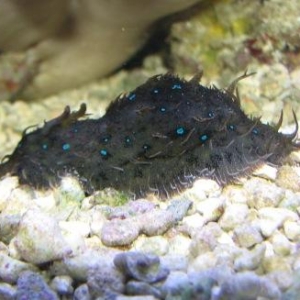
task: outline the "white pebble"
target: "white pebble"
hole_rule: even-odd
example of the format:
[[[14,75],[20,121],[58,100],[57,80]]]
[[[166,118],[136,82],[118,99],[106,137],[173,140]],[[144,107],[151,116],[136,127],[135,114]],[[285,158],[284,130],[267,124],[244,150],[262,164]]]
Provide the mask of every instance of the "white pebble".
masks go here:
[[[246,223],[239,225],[235,228],[233,233],[234,235],[233,237],[236,242],[242,247],[248,248],[252,246],[262,242],[264,240],[263,239],[260,233],[257,229],[257,228],[247,223]]]
[[[62,232],[63,237],[70,248],[72,253],[72,255],[78,255],[82,253],[86,250],[86,245],[84,237],[83,237],[78,233],[74,231],[75,232],[70,232],[66,231],[68,232]]]
[[[207,198],[212,197],[216,197],[220,196],[221,192],[221,188],[220,187],[217,183],[216,181],[208,179],[199,179],[195,181],[195,182],[192,189],[191,188],[190,192],[195,193],[196,197],[198,195],[205,195]]]
[[[272,243],[273,247],[275,253],[282,256],[286,256],[290,254],[292,250],[293,247],[291,243],[287,238],[287,237],[280,232],[278,231],[276,231],[269,239],[270,242]]]
[[[262,179],[257,178],[253,178],[245,183],[244,187],[248,194],[248,202],[249,206],[258,209],[265,207],[276,207],[284,197],[285,194],[283,189],[278,187],[274,184]]]
[[[295,193],[290,190],[286,190],[284,199],[281,201],[279,207],[286,208],[287,208],[291,210],[296,211],[299,206],[300,208],[300,193]]]
[[[90,270],[98,267],[105,266],[113,264],[113,258],[117,251],[113,250],[106,249],[104,254],[103,251],[97,251],[88,249],[88,250],[81,254],[74,257],[70,257],[63,260],[64,267],[68,270],[68,274],[75,280],[80,281],[85,281],[87,277]]]
[[[294,220],[292,221],[298,220],[298,217],[296,213],[288,209],[284,208],[280,208],[266,207],[267,208],[263,208],[258,211],[258,216],[261,218],[272,220],[279,220],[281,224],[282,223],[286,220]]]
[[[226,197],[230,203],[235,203],[246,204],[248,200],[247,197],[247,193],[243,188],[233,185],[229,185],[224,188],[222,195]]]
[[[169,240],[169,252],[170,254],[179,255],[188,255],[191,242],[191,240],[189,237],[182,235],[176,235],[176,236],[170,239]]]
[[[217,265],[219,265],[223,268],[225,266],[227,266],[230,270],[232,267],[232,265],[235,258],[236,257],[242,252],[242,250],[233,244],[234,245],[228,244],[219,244],[214,248],[213,252],[217,260]]]
[[[79,203],[80,202],[85,198],[84,192],[77,178],[75,177],[69,176],[65,176],[67,177],[63,177],[59,185],[56,190],[56,194],[55,195],[58,201],[74,201]]]
[[[91,235],[94,235],[101,236],[101,231],[104,224],[107,220],[102,212],[98,211],[94,209],[93,208],[91,215],[91,221],[90,225]]]
[[[269,237],[274,233],[276,229],[280,227],[281,223],[280,221],[277,221],[265,219],[260,219],[262,220],[259,220],[255,223],[258,225],[263,236],[267,238],[268,237]]]
[[[16,214],[22,215],[24,213],[29,209],[35,207],[35,205],[33,201],[32,202],[33,196],[29,188],[17,188],[12,190],[8,201],[6,201],[6,204],[1,213],[2,216]]]
[[[194,214],[192,215],[183,217],[182,224],[187,227],[187,229],[191,234],[195,232],[197,232],[203,227],[206,222],[205,218],[204,217],[199,215],[200,214]]]
[[[210,221],[214,221],[218,220],[221,215],[222,215],[224,208],[225,199],[222,197],[218,197],[220,198],[209,198],[203,201],[198,202],[196,206],[196,210],[203,216],[206,222]]]
[[[265,273],[278,272],[292,272],[292,268],[289,257],[285,257],[281,256],[274,254],[276,255],[274,255],[267,257],[267,255],[265,255],[265,256],[262,263]]]
[[[216,247],[218,243],[217,239],[221,236],[223,232],[220,227],[217,223],[212,222],[210,223],[209,223],[205,226],[193,237],[190,248],[190,255],[195,258],[201,254],[208,252],[212,250]]]
[[[287,238],[293,241],[299,241],[300,235],[300,226],[299,222],[293,221],[285,221],[283,225],[284,232]]]
[[[276,183],[280,186],[286,189],[289,189],[295,192],[299,192],[300,190],[300,168],[298,167],[287,166],[283,166],[279,169],[276,181]]]
[[[50,287],[60,295],[70,295],[72,294],[74,289],[73,288],[72,283],[73,285],[73,280],[70,276],[62,275],[61,276],[57,276],[53,278],[50,284]]]
[[[265,252],[265,258],[273,257],[275,255],[274,251],[273,246],[267,239],[264,243],[265,249],[266,247]]]
[[[228,245],[235,246],[235,244],[233,240],[231,235],[230,235],[226,232],[222,232],[218,238],[217,239],[218,245]]]
[[[273,167],[266,164],[264,164],[253,172],[253,175],[267,179],[274,181],[276,178],[278,170],[276,167]]]
[[[196,272],[203,271],[207,270],[207,269],[215,267],[215,266],[217,262],[217,258],[213,252],[207,252],[205,253],[200,255],[195,259],[190,262],[188,269],[188,273],[192,272]]]
[[[16,248],[23,259],[34,264],[39,264],[51,261],[57,259],[61,259],[71,254],[71,248],[66,242],[61,233],[60,229],[56,220],[37,210],[29,210],[24,215],[20,223],[19,230],[14,240]]]
[[[220,219],[219,223],[222,229],[226,230],[227,231],[231,230],[237,226],[237,225],[242,224],[246,220],[249,213],[248,205],[244,204],[233,204],[227,206],[224,213]]]
[[[7,255],[3,254],[0,253],[0,277],[3,281],[11,283],[16,283],[20,273],[23,271],[27,270],[36,271],[36,267],[28,263],[23,262],[12,258]]]
[[[60,228],[64,231],[70,232],[70,233],[74,232],[83,237],[87,237],[90,233],[90,227],[88,223],[81,221],[60,221],[59,224]]]
[[[37,192],[36,192],[37,196],[37,198],[33,199],[32,200],[39,209],[43,211],[48,211],[55,210],[56,206],[56,201],[53,193],[51,192],[47,193],[43,195],[38,195],[43,193]]]
[[[5,206],[6,208],[7,202],[11,196],[13,189],[17,188],[18,184],[18,178],[16,177],[6,177],[0,181],[0,210],[2,211]]]
[[[145,237],[147,236],[142,235],[137,238],[137,240],[133,242],[133,247],[132,249],[146,253],[150,253],[155,254],[161,256],[167,254],[169,250],[169,243],[167,239],[161,236]]]
[[[274,231],[283,225],[283,224],[286,220],[290,220],[294,221],[298,219],[297,214],[287,209],[283,208],[264,207],[266,208],[261,208],[258,212],[258,214],[259,220],[255,223],[259,226],[262,233],[265,237],[268,237],[272,235]]]
[[[255,248],[250,251],[245,249],[244,250],[241,255],[236,258],[234,262],[234,268],[239,271],[249,270],[253,270],[257,269],[260,265],[264,257],[266,249],[266,247],[264,244],[260,244],[253,247]]]

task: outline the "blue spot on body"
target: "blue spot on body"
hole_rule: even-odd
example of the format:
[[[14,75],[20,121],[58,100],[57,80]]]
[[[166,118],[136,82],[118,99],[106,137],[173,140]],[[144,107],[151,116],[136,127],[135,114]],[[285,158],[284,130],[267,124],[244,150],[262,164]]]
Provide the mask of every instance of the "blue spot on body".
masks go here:
[[[108,156],[108,151],[106,149],[102,149],[98,152],[100,152],[101,156],[106,157]]]
[[[132,141],[131,137],[127,136],[125,138],[125,147],[131,146],[132,145]]]
[[[48,145],[47,144],[43,144],[42,147],[43,150],[47,150],[48,149]]]
[[[158,89],[154,89],[153,92],[154,94],[158,94],[159,92],[159,90]]]
[[[62,145],[62,149],[65,151],[68,151],[70,148],[71,147],[70,144],[66,143]]]
[[[136,96],[136,94],[132,93],[128,95],[128,99],[131,101],[135,100]]]
[[[214,117],[214,113],[213,112],[209,112],[208,115],[209,118],[213,118]]]
[[[253,134],[258,135],[259,132],[257,128],[253,128],[252,131]]]
[[[206,134],[204,134],[199,137],[200,141],[204,142],[208,140],[208,135]]]
[[[231,124],[227,126],[228,130],[233,131],[235,130],[235,125]]]
[[[152,147],[150,145],[146,144],[145,143],[142,147],[145,151],[150,149]]]
[[[184,135],[186,131],[184,127],[178,127],[176,130],[177,135],[181,135],[180,136]]]
[[[182,89],[182,86],[179,84],[174,84],[172,87],[173,91],[175,89]]]
[[[103,136],[105,137],[101,138],[101,142],[104,144],[107,144],[111,138],[111,136],[110,135],[106,135],[108,136]]]
[[[161,107],[160,110],[162,112],[166,112],[166,108],[165,107]]]

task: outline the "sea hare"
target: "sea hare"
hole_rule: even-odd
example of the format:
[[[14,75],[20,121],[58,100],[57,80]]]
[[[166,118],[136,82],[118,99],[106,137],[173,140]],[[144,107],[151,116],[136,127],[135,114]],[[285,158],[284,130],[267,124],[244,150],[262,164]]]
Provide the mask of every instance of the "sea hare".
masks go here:
[[[7,156],[0,166],[0,177],[8,173],[18,176],[21,184],[28,184],[37,188],[48,188],[58,183],[62,177],[69,174],[77,177],[87,194],[108,187],[132,193],[137,197],[153,192],[164,198],[188,188],[199,177],[212,178],[222,185],[235,181],[242,176],[250,174],[253,169],[264,163],[279,165],[289,153],[300,148],[300,144],[295,141],[298,129],[298,124],[294,113],[296,128],[292,134],[281,134],[278,130],[282,122],[282,113],[277,125],[273,127],[262,123],[259,118],[248,118],[241,109],[239,98],[234,92],[237,82],[249,74],[244,74],[233,82],[227,90],[220,90],[215,87],[205,87],[198,83],[201,76],[196,76],[189,81],[184,80],[170,74],[154,76],[130,93],[118,97],[109,107],[105,115],[98,119],[79,119],[85,116],[86,105],[82,104],[78,111],[71,112],[68,105],[60,116],[45,123],[43,127],[31,131],[25,130],[21,140],[13,153]]]

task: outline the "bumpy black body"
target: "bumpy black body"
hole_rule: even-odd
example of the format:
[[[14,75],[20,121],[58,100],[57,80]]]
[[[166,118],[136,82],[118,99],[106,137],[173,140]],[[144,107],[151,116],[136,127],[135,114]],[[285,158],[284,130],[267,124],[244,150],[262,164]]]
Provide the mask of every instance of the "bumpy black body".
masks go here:
[[[228,91],[205,87],[199,84],[197,77],[188,82],[171,74],[155,76],[129,94],[121,96],[112,103],[103,117],[99,119],[77,120],[85,114],[84,103],[79,111],[71,113],[69,107],[58,117],[45,123],[43,127],[29,133],[25,131],[20,142],[15,150],[0,167],[0,177],[8,172],[19,177],[20,182],[37,187],[48,187],[58,183],[63,176],[70,174],[78,177],[87,193],[107,187],[113,187],[117,189],[132,192],[137,196],[141,196],[148,192],[156,192],[163,198],[190,186],[196,178],[203,177],[215,179],[221,184],[225,184],[251,172],[254,168],[264,162],[278,164],[292,151],[300,147],[294,140],[298,127],[292,135],[285,135],[278,133],[279,123],[276,128],[263,124],[257,119],[249,119],[240,108],[238,99],[232,92],[235,82]]]

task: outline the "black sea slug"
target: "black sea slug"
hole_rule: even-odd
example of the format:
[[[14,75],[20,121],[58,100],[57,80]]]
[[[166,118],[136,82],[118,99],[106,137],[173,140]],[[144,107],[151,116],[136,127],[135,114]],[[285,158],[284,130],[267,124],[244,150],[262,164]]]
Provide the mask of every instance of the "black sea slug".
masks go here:
[[[214,87],[205,87],[199,84],[200,76],[196,76],[188,82],[170,74],[155,76],[128,94],[119,96],[109,107],[105,115],[99,119],[77,120],[85,116],[86,105],[82,104],[78,111],[71,112],[68,105],[60,116],[45,123],[43,127],[29,132],[25,130],[21,140],[13,153],[5,157],[4,161],[0,166],[0,177],[7,173],[18,176],[21,184],[28,184],[37,188],[46,188],[57,184],[64,175],[77,176],[87,194],[106,187],[134,193],[136,197],[142,196],[149,192],[157,193],[161,197],[167,197],[191,186],[196,179],[201,177],[215,179],[219,184],[224,185],[252,172],[254,168],[264,163],[279,165],[289,153],[300,148],[300,143],[295,142],[298,129],[298,124],[294,113],[296,128],[292,134],[284,134],[277,132],[282,122],[282,114],[275,128],[262,123],[258,118],[248,118],[240,108],[239,98],[234,92],[237,82],[249,74],[245,74],[233,82],[227,90],[220,90]]]

